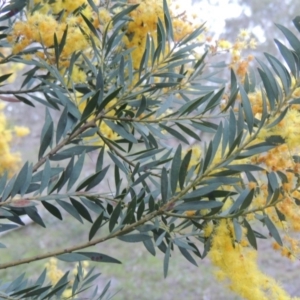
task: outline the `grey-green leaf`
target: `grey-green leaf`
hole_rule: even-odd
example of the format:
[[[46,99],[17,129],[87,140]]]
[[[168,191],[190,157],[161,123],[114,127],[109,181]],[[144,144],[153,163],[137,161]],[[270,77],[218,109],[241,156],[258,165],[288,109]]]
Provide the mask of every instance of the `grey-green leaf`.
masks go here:
[[[143,242],[149,239],[151,239],[151,236],[146,234],[126,234],[128,235],[123,235],[118,237],[119,240],[126,242],[132,243]]]

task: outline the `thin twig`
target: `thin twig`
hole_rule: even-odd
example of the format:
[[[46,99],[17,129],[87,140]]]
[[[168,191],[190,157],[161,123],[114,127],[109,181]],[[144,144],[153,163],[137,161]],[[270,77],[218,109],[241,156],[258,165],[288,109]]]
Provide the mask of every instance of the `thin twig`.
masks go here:
[[[112,234],[108,234],[107,236],[91,241],[84,243],[71,247],[55,251],[40,255],[11,262],[5,263],[0,265],[0,269],[5,269],[28,263],[35,261],[44,259],[52,257],[58,256],[65,253],[69,253],[90,247],[121,235],[132,232],[137,227],[149,221],[162,213],[160,210],[159,211],[155,211],[147,215],[143,218],[136,222],[132,224],[128,225]]]
[[[45,163],[48,157],[50,157],[55,154],[79,135],[88,129],[96,126],[96,120],[97,118],[86,123],[81,127],[79,128],[72,134],[66,138],[52,149],[52,150],[40,159],[33,167],[33,172],[35,172],[39,167]]]

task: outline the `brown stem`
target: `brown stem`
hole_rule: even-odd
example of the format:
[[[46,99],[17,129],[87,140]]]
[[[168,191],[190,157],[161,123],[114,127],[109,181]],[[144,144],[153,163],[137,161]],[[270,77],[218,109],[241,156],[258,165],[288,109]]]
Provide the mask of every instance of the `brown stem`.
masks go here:
[[[25,90],[0,90],[0,94],[2,95],[6,95],[13,94],[11,95],[25,94],[37,92],[41,92],[42,90],[42,89],[35,87],[34,88]]]
[[[15,261],[6,263],[0,265],[0,269],[5,269],[28,263],[35,261],[44,259],[57,256],[66,253],[70,253],[79,250],[87,248],[103,242],[116,237],[120,235],[123,235],[132,231],[137,227],[149,221],[162,213],[160,210],[151,213],[145,216],[145,217],[134,223],[126,226],[122,229],[114,233],[101,238],[71,247],[51,252],[36,256]]]
[[[33,172],[37,171],[39,167],[45,163],[48,157],[49,157],[55,154],[66,145],[76,137],[82,133],[86,130],[91,127],[95,127],[96,125],[96,120],[97,118],[86,123],[81,127],[76,130],[73,134],[66,138],[52,149],[49,153],[40,159],[33,167]]]

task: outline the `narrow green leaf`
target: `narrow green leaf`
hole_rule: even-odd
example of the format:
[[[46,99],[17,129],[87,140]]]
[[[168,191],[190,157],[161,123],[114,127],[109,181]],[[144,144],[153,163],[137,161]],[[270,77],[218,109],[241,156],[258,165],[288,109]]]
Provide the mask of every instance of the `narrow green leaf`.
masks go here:
[[[55,57],[56,67],[59,68],[59,55],[60,57],[59,49],[59,45],[56,33],[54,33],[54,47]]]
[[[279,24],[275,24],[282,32],[285,36],[290,44],[296,52],[298,54],[300,54],[300,43],[299,39],[295,36],[293,32],[290,31],[290,30],[283,26]]]
[[[139,5],[140,4],[133,4],[135,5],[131,5],[124,9],[122,9],[122,11],[118,13],[114,16],[112,20],[113,22],[113,24],[115,24],[123,19],[123,17],[128,15],[131,11],[135,10]]]
[[[138,142],[134,136],[132,134],[125,130],[125,128],[110,121],[106,120],[104,122],[115,132],[120,135],[120,136],[126,140],[135,144],[138,143]]]
[[[75,252],[71,253],[66,253],[56,256],[56,258],[62,261],[69,262],[77,262],[82,261],[89,260],[88,257],[82,254]]]
[[[275,72],[280,79],[283,87],[284,88],[284,92],[287,96],[288,95],[290,90],[291,84],[292,82],[291,77],[288,71],[282,63],[275,57],[267,53],[265,53],[265,55],[272,66]]]
[[[248,171],[265,171],[265,169],[261,167],[256,165],[244,164],[239,164],[235,165],[231,164],[227,166],[227,169],[235,171],[241,171],[239,172]]]
[[[64,275],[55,286],[51,291],[51,292],[47,294],[47,295],[42,298],[42,300],[49,299],[54,295],[58,295],[63,293],[63,292],[66,288],[69,283],[67,280],[67,279],[69,272],[69,271],[64,274]]]
[[[151,174],[146,172],[145,174],[141,175],[138,176],[140,177],[136,178],[138,179],[134,181],[131,186],[132,186],[132,187],[137,185],[142,182],[144,182],[144,180]]]
[[[68,30],[68,26],[67,24],[65,31],[64,29],[63,35],[59,44],[59,54],[60,56],[66,43]]]
[[[14,185],[15,179],[17,177],[13,176],[9,181],[6,186],[3,192],[1,199],[1,201],[4,201],[9,197]]]
[[[147,100],[145,96],[143,94],[141,100],[141,101],[135,116],[137,118],[142,115],[145,111],[148,105],[147,104]]]
[[[198,266],[196,262],[189,252],[185,248],[178,246],[179,249],[182,255],[191,263],[197,267]]]
[[[223,206],[223,202],[221,202],[212,200],[210,201],[190,201],[176,205],[174,208],[175,209],[180,211],[195,210],[210,209],[219,207]]]
[[[102,170],[103,169],[104,153],[104,148],[106,147],[101,147],[101,150],[100,151],[97,159],[95,171],[96,173]]]
[[[201,104],[206,102],[212,97],[213,93],[214,92],[211,92],[205,95],[188,102],[180,107],[179,109],[180,115],[181,116],[185,114],[188,114],[196,110]]]
[[[271,235],[280,246],[283,246],[283,243],[280,236],[278,231],[276,227],[273,223],[269,217],[269,216],[266,215],[264,219],[264,223],[265,223]]]
[[[167,110],[172,108],[173,100],[174,100],[173,96],[171,96],[167,98],[166,101],[162,102],[160,106],[159,105],[159,109],[156,112],[156,117],[158,117],[162,115],[164,112],[165,114]]]
[[[75,252],[75,253],[86,256],[87,257],[92,261],[98,262],[109,263],[115,263],[120,264],[122,263],[118,260],[114,258],[109,256],[102,253],[92,252]]]
[[[60,152],[50,157],[49,159],[53,161],[58,161],[70,158],[73,156],[79,155],[85,152],[87,153],[95,150],[99,148],[101,146],[96,146],[80,145],[76,145]]]
[[[109,231],[111,232],[114,228],[115,226],[118,222],[118,220],[122,210],[122,203],[123,202],[119,201],[112,213],[109,221]]]
[[[148,252],[154,256],[156,255],[156,253],[154,245],[152,239],[147,239],[143,241],[143,243]]]
[[[56,143],[58,143],[62,137],[64,137],[66,129],[68,117],[68,109],[69,108],[65,107],[61,115],[57,124],[56,135]]]
[[[179,172],[179,184],[181,189],[183,189],[187,173],[190,161],[192,154],[192,150],[189,150],[184,157],[181,163],[181,164]]]
[[[169,243],[165,253],[164,260],[164,278],[166,278],[168,273],[169,262],[170,256],[171,245],[172,245],[170,241]]]
[[[50,213],[57,218],[61,220],[63,219],[61,214],[59,210],[53,205],[46,201],[41,201],[43,206],[47,209],[49,213]]]
[[[151,239],[151,236],[146,234],[126,234],[128,235],[123,235],[118,237],[118,239],[124,242],[135,243],[139,242],[143,242],[147,240]]]
[[[161,175],[161,192],[162,202],[165,203],[167,202],[168,196],[168,185],[169,187],[168,178],[168,174],[166,168],[163,167]]]
[[[290,49],[289,49],[279,41],[276,39],[274,40],[281,54],[286,62],[294,77],[296,77],[296,64],[295,59]]]
[[[35,296],[39,296],[43,294],[51,288],[51,285],[43,287],[36,289],[33,290],[33,291],[26,293],[26,296],[27,298]]]
[[[24,209],[26,214],[36,223],[45,228],[46,228],[46,226],[43,221],[39,214],[38,213],[36,208],[34,207],[25,207]]]
[[[220,102],[222,98],[225,88],[223,88],[220,90],[215,94],[213,96],[209,101],[205,108],[204,112],[203,113],[213,109],[214,108],[218,105],[219,105]]]
[[[23,166],[16,178],[13,188],[11,192],[11,197],[13,197],[17,194],[21,192],[20,191],[27,179],[28,174],[29,164],[27,161]]]
[[[103,212],[101,212],[101,213],[94,222],[90,230],[89,235],[89,240],[90,242],[95,235],[101,226],[103,219]]]
[[[203,186],[195,190],[194,190],[188,194],[184,196],[184,199],[187,200],[197,200],[201,199],[201,197],[209,194],[217,190],[217,189],[222,183],[217,182],[206,186]]]
[[[76,189],[76,191],[82,190],[82,189],[86,187],[85,191],[87,191],[98,185],[105,177],[106,174],[109,168],[109,166],[106,166],[104,169],[90,176],[81,183],[79,185]]]
[[[13,73],[8,73],[10,74],[1,75],[0,78],[0,83],[8,79]]]
[[[70,175],[69,181],[67,186],[67,190],[69,191],[75,183],[79,177],[81,173],[83,167],[85,155],[86,152],[84,150],[83,153],[79,156],[77,161],[74,165],[73,170],[72,168],[72,172]]]
[[[172,128],[162,124],[159,124],[160,127],[165,130],[170,134],[176,138],[187,144],[189,144],[189,141],[180,133]]]
[[[275,172],[268,172],[267,175],[268,181],[268,185],[271,189],[273,193],[274,192],[279,188],[279,183]]]
[[[160,246],[162,244],[165,237],[167,233],[166,231],[162,231],[162,232],[155,240],[155,244],[156,246]]]
[[[254,189],[250,190],[248,189],[246,189],[242,191],[239,196],[235,201],[231,208],[229,209],[228,214],[230,214],[238,210],[245,209],[252,203],[252,201],[254,194]]]
[[[75,208],[69,203],[68,202],[57,199],[56,198],[56,202],[65,210],[76,219],[80,222],[83,223],[83,222],[79,214]]]
[[[179,173],[181,164],[181,157],[182,147],[180,143],[179,146],[177,148],[172,161],[170,173],[169,178],[170,176],[170,185],[172,194],[175,194],[179,177]]]
[[[88,119],[91,115],[96,114],[96,110],[99,96],[100,92],[101,91],[97,91],[95,95],[89,100],[88,100],[85,102],[86,104],[84,109],[81,115],[81,121],[84,121]]]
[[[40,188],[39,190],[40,195],[43,191],[48,185],[51,178],[51,168],[50,163],[48,157],[45,163],[42,175]]]
[[[143,70],[147,70],[149,58],[150,50],[150,38],[148,34],[147,34],[146,38],[145,49],[140,63],[139,70],[139,79],[142,75]]]
[[[275,209],[279,220],[282,221],[286,221],[286,218],[284,214],[275,206]]]
[[[100,104],[98,103],[99,105],[97,109],[97,111],[101,112],[108,104],[110,102],[117,97],[117,96],[122,89],[124,87],[120,87],[118,88],[106,96]]]
[[[196,133],[189,128],[178,122],[175,122],[176,125],[184,132],[189,136],[195,139],[196,140],[201,141],[199,134]]]
[[[0,232],[2,232],[16,228],[20,227],[19,226],[14,224],[0,224]]]
[[[49,112],[47,108],[46,110],[46,120],[44,125],[42,129],[41,136],[40,147],[38,155],[39,160],[43,155],[48,147],[52,145],[53,132],[53,121]]]
[[[172,24],[172,20],[169,11],[168,4],[166,0],[163,0],[163,5],[164,17],[164,21],[166,30],[166,34],[167,34],[169,40],[173,41],[174,40],[174,36]]]
[[[164,148],[158,148],[160,149],[154,148],[150,148],[148,149],[134,153],[128,156],[132,156],[139,155],[133,160],[140,160],[146,158],[150,158],[159,153],[165,150]]]
[[[272,87],[268,77],[267,76],[265,72],[264,72],[259,68],[258,67],[258,71],[263,83],[266,92],[268,103],[269,101],[270,109],[273,110],[274,110],[275,106],[275,103],[276,97],[272,89]]]
[[[250,225],[246,219],[245,218],[243,222],[244,224],[244,225],[247,230],[247,238],[250,244],[253,248],[257,250],[257,246],[256,237]]]
[[[91,223],[93,223],[93,221],[88,211],[85,207],[85,206],[75,199],[71,197],[70,196],[70,200],[72,204],[79,214],[85,219]]]
[[[195,29],[192,33],[185,37],[180,41],[179,46],[182,46],[195,39],[205,30],[204,24],[203,26],[202,24],[199,28]]]
[[[266,129],[271,128],[275,126],[280,122],[282,121],[280,120],[283,120],[287,113],[289,109],[289,107],[286,107],[283,112],[281,112],[279,116],[271,123],[266,126]]]
[[[251,146],[247,148],[242,152],[241,152],[237,158],[241,159],[244,158],[252,156],[258,154],[262,154],[260,153],[266,152],[275,147],[274,145],[271,145],[267,143],[262,143]]]
[[[297,29],[299,33],[300,31],[300,16],[296,16],[293,20],[294,25]]]
[[[44,284],[46,277],[47,273],[47,269],[45,268],[38,278],[35,283],[36,285],[41,286]]]
[[[242,100],[243,110],[248,128],[250,134],[251,134],[253,130],[254,118],[251,106],[250,101],[242,85],[239,86],[241,87],[239,87]]]
[[[273,110],[275,106],[275,102],[278,100],[279,96],[279,90],[277,82],[273,74],[267,65],[258,59],[257,59],[263,70],[263,71],[259,68],[258,70],[264,85],[267,94],[271,110],[272,108]]]
[[[84,14],[80,13],[81,16],[88,27],[95,37],[99,39],[99,35],[97,31],[93,25],[90,21]]]
[[[0,194],[2,194],[4,188],[5,188],[8,176],[8,172],[6,171],[4,171],[4,173],[0,175],[1,176],[0,179]],[[3,201],[2,197],[1,199],[0,197],[0,201]]]

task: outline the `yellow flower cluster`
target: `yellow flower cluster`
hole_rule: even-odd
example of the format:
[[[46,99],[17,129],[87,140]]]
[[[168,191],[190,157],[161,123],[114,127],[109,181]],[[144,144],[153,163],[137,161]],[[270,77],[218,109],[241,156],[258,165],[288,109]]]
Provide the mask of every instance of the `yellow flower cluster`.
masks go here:
[[[164,25],[164,14],[162,1],[150,0],[128,0],[128,3],[133,4],[139,4],[136,10],[132,11],[130,14],[132,21],[127,25],[126,34],[123,40],[125,47],[134,49],[132,53],[133,61],[133,65],[135,69],[139,68],[142,57],[145,50],[146,41],[148,35],[152,38],[155,45],[157,46],[157,29],[158,19],[160,19]],[[194,31],[195,27],[200,26],[195,21],[191,22],[188,17],[184,9],[179,6],[176,1],[173,1],[173,5],[170,12],[171,16],[174,35],[174,40],[179,41],[186,36]],[[168,52],[168,47],[166,47],[166,52]]]
[[[53,48],[54,42],[54,33],[57,37],[58,43],[60,43],[65,30],[68,26],[68,33],[65,45],[60,56],[59,62],[62,73],[69,65],[71,55],[75,52],[80,51],[84,52],[88,55],[91,48],[90,42],[86,36],[92,33],[83,18],[78,12],[82,13],[91,23],[96,28],[101,29],[109,24],[111,18],[111,14],[106,8],[101,7],[98,14],[93,11],[87,0],[59,0],[55,1],[47,0],[34,0],[34,5],[41,4],[40,8],[32,13],[28,10],[26,20],[16,22],[11,33],[6,39],[13,45],[12,52],[15,54],[19,53],[34,43],[40,43],[44,48],[35,55],[52,64],[56,63],[55,52]],[[135,69],[139,68],[140,64],[145,48],[147,36],[150,36],[157,47],[157,27],[159,18],[164,25],[164,14],[162,1],[148,0],[128,0],[128,5],[139,4],[137,8],[129,14],[131,20],[124,29],[125,34],[121,48],[132,49],[133,65]],[[174,4],[170,12],[173,28],[175,43],[194,31],[200,24],[195,21],[195,14],[191,17],[186,13],[185,9],[180,7],[177,3],[177,1],[173,1]],[[76,66],[74,66],[72,76],[73,82],[84,82],[86,78],[85,74]],[[165,50],[166,54],[169,50],[168,45]],[[117,13],[119,11],[116,10],[111,13]]]
[[[110,128],[105,122],[101,121],[98,122],[99,130],[99,131],[103,137],[108,139],[111,140],[115,140],[120,136]],[[94,145],[104,145],[104,143],[102,139],[96,134],[94,136],[85,138],[85,141],[90,143]],[[110,108],[116,104],[117,101],[118,100],[114,99],[107,104],[109,105],[106,105],[105,110],[108,111],[104,114],[107,116],[113,116],[115,115],[115,111],[111,109],[110,111]],[[87,102],[86,101],[80,102],[80,96],[76,95],[78,96],[76,100],[74,100],[78,107],[80,112],[83,112],[87,104]],[[93,120],[91,116],[88,120]]]
[[[64,274],[63,271],[58,268],[57,263],[57,259],[55,258],[51,258],[45,265],[45,266],[47,269],[47,275],[52,285],[55,285]]]
[[[281,247],[278,243],[274,242],[273,245],[273,249],[282,251],[281,252],[281,255],[288,258],[293,261],[295,260],[297,254],[298,256],[300,252],[299,241],[296,239],[286,235],[284,238],[285,245]]]
[[[283,214],[285,219],[284,223],[279,218],[276,211],[273,207],[267,208],[266,211],[271,218],[275,223],[277,227],[285,230],[290,229],[294,231],[300,231],[300,210],[297,202],[300,197],[300,192],[295,189],[300,171],[300,163],[294,160],[293,156],[299,155],[299,145],[300,133],[298,129],[300,125],[300,114],[298,109],[291,107],[287,112],[286,116],[275,126],[269,129],[263,128],[258,135],[257,142],[261,142],[273,137],[277,137],[284,142],[265,153],[259,154],[251,159],[252,163],[256,165],[261,165],[269,171],[279,171],[284,175],[286,179],[281,185],[282,189],[285,193],[283,200],[276,205],[279,212]],[[260,173],[260,180],[262,184],[259,191],[252,204],[252,208],[263,207],[266,203],[268,192],[266,184],[264,184],[267,180],[265,174]],[[255,97],[249,97],[251,102],[255,99],[254,105],[252,107],[258,118],[261,113],[259,106],[261,99],[258,93]],[[295,244],[293,244],[292,251],[288,251],[286,246],[281,248],[278,244],[276,247],[281,249],[283,255],[292,258],[295,253],[299,255],[300,251],[296,251]],[[277,115],[273,117],[274,120],[279,116]],[[284,239],[288,239],[287,234]],[[290,239],[288,243],[292,244]]]
[[[30,132],[30,131],[28,127],[20,126],[14,126],[14,130],[15,134],[19,137],[23,137],[29,134]]]
[[[264,214],[268,215],[277,228],[283,230],[283,247],[274,242],[273,248],[280,251],[282,255],[292,260],[300,257],[300,245],[297,239],[290,237],[288,230],[300,232],[300,212],[299,208],[300,198],[300,191],[295,189],[300,171],[300,163],[294,160],[293,155],[299,156],[300,124],[300,114],[298,105],[291,105],[285,116],[277,125],[270,128],[263,128],[259,133],[253,144],[260,143],[273,138],[278,138],[278,145],[269,151],[248,159],[247,164],[260,165],[270,172],[280,171],[286,179],[280,186],[282,190],[281,201],[276,204],[276,209],[272,207],[265,207]],[[203,232],[206,237],[213,233],[210,256],[212,262],[219,270],[217,277],[229,284],[230,288],[245,299],[291,299],[278,285],[274,280],[264,275],[258,268],[256,261],[256,251],[251,248],[245,238],[247,232],[243,231],[243,238],[239,243],[235,243],[235,235],[231,221],[224,220],[216,227],[209,223]],[[269,192],[267,184],[268,180],[266,172],[257,172],[255,176],[258,182],[248,182],[248,189],[255,189],[255,194],[250,209],[258,209],[266,206]],[[261,91],[248,94],[254,116],[260,120],[262,112],[262,96]],[[291,98],[299,98],[300,91],[297,87],[287,101]],[[228,199],[225,204],[223,210],[233,205],[233,200]],[[253,213],[246,216],[248,221],[256,220]],[[185,214],[189,217],[193,217],[197,211],[189,211]],[[214,164],[221,158],[218,151],[212,164]],[[270,124],[279,117],[280,112],[271,118]],[[225,190],[234,190],[234,187],[222,186]],[[231,162],[235,164],[240,163],[239,160]],[[256,215],[263,213],[257,210]],[[296,88],[294,83],[291,88]],[[270,112],[270,106],[266,107]]]
[[[1,111],[4,107],[4,105],[0,105],[0,174],[3,174],[6,170],[11,177],[18,167],[21,161],[21,157],[19,153],[12,153],[10,146],[13,139],[14,132],[18,137],[22,137],[29,134],[29,129],[25,127],[19,126],[15,126],[14,129],[10,129],[7,123],[6,115]]]
[[[282,289],[274,279],[264,274],[258,269],[256,261],[257,259],[257,252],[252,248],[244,246],[243,243],[235,243],[233,225],[228,220],[221,220],[214,230],[209,256],[213,264],[219,268],[216,275],[219,280],[226,282],[230,289],[240,295],[243,299],[254,300],[258,299],[263,300],[275,299],[286,300],[291,299],[289,295]]]
[[[239,34],[236,40],[233,44],[227,40],[221,39],[217,42],[217,46],[212,48],[212,52],[217,52],[219,49],[224,51],[228,51],[231,56],[230,68],[232,68],[242,81],[247,73],[249,67],[249,63],[255,58],[251,55],[249,55],[245,58],[242,57],[242,51],[246,49],[255,49],[257,44],[256,40],[250,37],[250,33],[245,29],[241,29]]]
[[[110,21],[110,14],[105,8],[100,8],[98,16],[92,9],[87,0],[66,0],[48,1],[44,0],[40,9],[32,13],[28,12],[26,20],[16,22],[11,33],[7,39],[13,45],[12,52],[19,53],[28,46],[34,43],[40,43],[43,47],[43,51],[37,53],[38,56],[46,60],[51,64],[55,64],[56,61],[54,49],[50,47],[54,46],[54,33],[57,37],[58,43],[60,43],[65,30],[68,26],[68,32],[65,45],[60,56],[60,67],[68,67],[70,62],[70,58],[73,53],[79,51],[87,52],[90,47],[89,41],[85,36],[83,32],[88,35],[92,33],[79,12],[85,16],[93,25],[95,28],[99,28],[101,25],[106,24]],[[74,81],[84,81],[85,78],[76,67],[73,71],[74,73]],[[42,0],[34,0],[34,4],[38,4]],[[77,10],[76,14],[72,13]]]
[[[51,258],[45,265],[47,269],[47,275],[52,285],[55,285],[61,278],[64,274],[62,270],[58,268],[57,263],[57,259],[55,258]],[[70,280],[70,287],[69,287],[63,291],[62,298],[65,299],[69,299],[72,295],[72,285],[75,279],[71,279],[73,280]],[[83,275],[84,277],[87,273],[87,268],[90,264],[86,261],[84,261],[80,264],[82,265]],[[76,265],[73,270],[72,275],[73,273],[74,277],[77,275],[77,266],[79,265]],[[74,299],[78,297],[74,296],[71,298]]]

